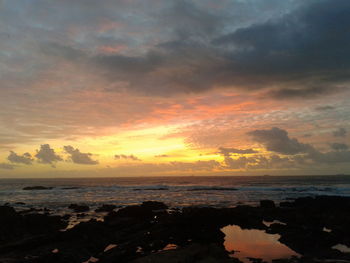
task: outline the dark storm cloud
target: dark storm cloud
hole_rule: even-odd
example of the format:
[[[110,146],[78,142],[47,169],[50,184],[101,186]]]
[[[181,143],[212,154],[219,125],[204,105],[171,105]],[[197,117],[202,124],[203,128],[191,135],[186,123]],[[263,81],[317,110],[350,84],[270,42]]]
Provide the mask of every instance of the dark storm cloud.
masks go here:
[[[332,133],[334,137],[345,137],[347,133],[347,130],[345,128],[341,127],[339,128]]]
[[[71,146],[69,145],[63,147],[66,152],[66,153],[70,155],[70,159],[73,163],[80,164],[95,165],[99,163],[97,160],[94,160],[90,157],[94,154],[88,153],[81,153],[79,149],[75,149]]]
[[[350,25],[350,2],[346,0],[321,0],[299,1],[301,0],[231,1],[111,1],[107,0],[100,3],[92,1],[60,1],[48,4],[45,0],[31,4],[21,5],[12,1],[5,1],[3,14],[0,21],[8,26],[9,35],[16,34],[16,41],[3,37],[4,49],[8,52],[19,51],[8,57],[9,72],[17,72],[10,68],[22,67],[23,72],[31,72],[15,78],[22,84],[51,67],[54,72],[57,66],[57,75],[67,65],[63,60],[69,61],[92,77],[100,77],[108,82],[107,91],[123,89],[153,95],[169,95],[173,93],[199,92],[218,87],[229,87],[244,90],[267,89],[265,96],[276,98],[309,98],[341,91],[347,88],[346,83],[349,79],[350,59],[350,37],[347,33]],[[106,46],[113,50],[113,45],[121,45],[126,49],[121,52],[100,52]],[[50,8],[57,12],[53,15],[49,12]],[[24,14],[20,17],[19,10]]]
[[[30,153],[25,153],[21,155],[18,154],[12,151],[10,151],[10,153],[8,157],[6,158],[12,163],[20,163],[28,165],[31,165],[33,161],[33,159]]]
[[[38,159],[40,163],[47,164],[51,164],[58,161],[62,161],[62,158],[58,155],[55,153],[54,149],[50,148],[50,145],[48,144],[44,144],[40,146],[40,150],[36,150],[37,153],[36,153],[35,157]]]
[[[332,149],[338,151],[348,150],[349,148],[347,144],[341,143],[332,143],[331,146]]]
[[[128,160],[127,159],[135,161],[141,161],[139,158],[133,155],[130,155],[121,154],[117,155],[114,155],[114,159],[119,159],[117,160],[122,159]]]
[[[320,1],[309,1],[300,9],[279,19],[269,21],[265,23],[251,26],[247,28],[238,29],[237,31],[217,39],[215,43],[236,47],[239,51],[234,58],[236,63],[240,63],[242,67],[241,72],[255,72],[274,76],[297,77],[293,74],[300,74],[300,76],[321,70],[331,70],[332,72],[329,77],[334,77],[336,73],[343,74],[348,71],[350,63],[349,56],[350,50],[349,46],[350,40],[350,36],[346,33],[350,23],[350,18],[348,15],[350,8],[350,2],[346,0],[338,0],[336,1],[326,0]],[[322,76],[327,79],[327,74]]]
[[[312,147],[311,145],[300,143],[297,139],[289,137],[287,131],[275,127],[268,130],[257,130],[249,132],[248,133],[252,138],[255,141],[264,145],[267,150],[283,154],[291,155],[295,154],[309,152]]]
[[[169,27],[177,37],[183,40],[184,39],[200,37],[207,37],[215,33],[223,26],[224,22],[224,18],[222,14],[213,12],[214,11],[207,8],[201,7],[190,1],[179,0],[174,1],[170,8],[164,11],[158,18],[164,25]]]
[[[171,7],[171,13],[184,16],[182,20],[186,22],[186,27],[181,27],[185,33],[176,34],[173,40],[161,43],[143,56],[108,55],[93,57],[90,62],[97,65],[106,75],[119,81],[125,81],[129,83],[128,88],[144,92],[158,93],[196,92],[219,86],[241,87],[251,89],[268,88],[272,86],[280,86],[268,91],[265,95],[276,98],[312,98],[319,95],[325,95],[345,89],[344,82],[349,80],[350,58],[350,35],[345,33],[350,25],[350,2],[346,0],[310,1],[291,13],[265,22],[234,30],[232,33],[224,34],[219,25],[227,24],[231,20],[224,20],[192,4],[181,2]],[[176,27],[179,23],[174,23],[173,29],[177,31]]]

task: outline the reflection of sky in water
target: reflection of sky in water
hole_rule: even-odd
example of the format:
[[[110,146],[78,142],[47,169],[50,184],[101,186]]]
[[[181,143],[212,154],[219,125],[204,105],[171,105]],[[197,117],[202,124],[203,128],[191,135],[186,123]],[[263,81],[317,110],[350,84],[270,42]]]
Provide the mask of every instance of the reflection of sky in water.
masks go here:
[[[345,246],[347,245],[340,244],[338,244],[334,246],[333,245],[332,249],[335,249],[343,253],[350,253],[350,247]]]
[[[278,241],[281,236],[277,235],[268,234],[261,230],[243,230],[238,226],[232,225],[228,225],[220,230],[225,234],[225,240],[224,245],[227,251],[235,251],[233,256],[240,259],[241,261],[247,263],[251,263],[246,257],[260,258],[265,261],[270,262],[274,259],[289,258],[294,255],[294,256],[298,256],[298,254],[289,248]]]

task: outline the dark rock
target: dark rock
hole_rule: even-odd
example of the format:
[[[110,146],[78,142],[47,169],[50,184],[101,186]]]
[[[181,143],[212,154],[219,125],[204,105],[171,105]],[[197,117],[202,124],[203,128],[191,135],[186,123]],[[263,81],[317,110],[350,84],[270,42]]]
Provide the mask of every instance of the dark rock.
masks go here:
[[[89,211],[90,210],[89,206],[85,205],[71,204],[68,207],[68,208],[73,210],[73,211],[78,213],[85,212]]]
[[[15,202],[16,205],[25,205],[25,203],[23,202]]]
[[[131,217],[143,219],[152,217],[153,213],[152,214],[152,210],[147,207],[134,205],[135,206],[129,206],[119,209],[115,214],[116,216],[123,217]]]
[[[109,204],[103,204],[103,205],[95,210],[95,212],[110,212],[114,210],[117,206]]]
[[[29,187],[24,187],[23,190],[49,190],[53,189],[53,187],[37,186],[27,186]]]
[[[104,223],[93,220],[79,224],[64,232],[58,231],[68,224],[62,219],[68,219],[69,215],[65,217],[54,217],[46,215],[30,214],[19,214],[10,206],[0,206],[0,261],[8,260],[12,262],[39,263],[50,262],[63,263],[67,262],[80,263],[85,261],[92,256],[99,258],[99,262],[241,262],[237,259],[229,258],[223,246],[224,234],[219,229],[230,224],[237,225],[244,229],[261,229],[281,236],[280,241],[301,255],[301,258],[277,259],[272,262],[295,263],[309,263],[325,261],[330,262],[346,262],[350,260],[350,255],[330,248],[338,243],[350,246],[350,198],[317,196],[310,198],[302,198],[288,202],[287,206],[273,207],[270,202],[263,201],[260,207],[240,206],[232,208],[188,207],[168,213],[163,203],[151,201],[137,206],[129,206],[116,211],[111,211],[104,218]],[[278,220],[286,224],[274,223],[268,229],[261,221],[267,218],[271,221]],[[176,244],[176,250],[161,251],[168,244]],[[118,244],[113,249],[103,252],[109,244]],[[250,258],[251,262],[261,262],[261,260]],[[330,228],[331,232],[322,231],[324,227]],[[56,247],[60,252],[51,253]],[[79,206],[73,203],[72,208]]]
[[[12,207],[4,206],[0,206],[0,245],[13,242],[36,235],[46,235],[54,232],[66,227],[67,223],[63,221],[60,216],[52,216],[41,214],[27,214],[23,215],[15,211]]]
[[[27,231],[34,234],[37,233],[43,233],[43,234],[52,232],[57,231],[61,229],[66,227],[67,224],[62,220],[62,217],[58,216],[50,216],[43,214],[30,214],[23,216],[24,218],[24,223]]]
[[[68,219],[72,216],[68,214],[66,214],[62,216],[62,219],[65,220],[70,220]]]
[[[78,213],[77,216],[78,218],[82,218],[87,216],[87,214],[83,213]]]
[[[270,200],[261,200],[260,203],[260,207],[266,209],[272,209],[276,207],[274,201]]]
[[[230,259],[227,253],[224,248],[216,244],[198,244],[194,243],[186,247],[177,249],[175,250],[163,251],[140,258],[131,262],[136,263],[144,263],[149,262],[158,263],[169,262],[167,263],[192,262],[211,262],[215,263],[217,262],[228,263],[241,262],[234,259]]]
[[[153,201],[146,201],[141,204],[141,208],[142,207],[153,210],[159,210],[168,209],[168,206],[165,204],[161,202]]]

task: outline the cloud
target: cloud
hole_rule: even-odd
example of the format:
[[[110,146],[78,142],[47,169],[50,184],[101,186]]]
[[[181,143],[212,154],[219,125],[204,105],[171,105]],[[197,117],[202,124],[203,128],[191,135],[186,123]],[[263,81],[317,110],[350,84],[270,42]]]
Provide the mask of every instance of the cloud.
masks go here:
[[[114,159],[125,159],[125,160],[127,159],[135,161],[140,161],[142,160],[137,157],[133,155],[129,155],[121,154],[119,155],[114,155]]]
[[[14,165],[7,163],[0,163],[0,169],[12,170],[16,167]]]
[[[156,155],[153,157],[160,158],[166,158],[170,156],[166,154],[162,154],[160,155]]]
[[[131,52],[112,54],[107,53],[99,54],[74,46],[51,43],[43,50],[49,55],[62,57],[93,69],[95,75],[109,80],[108,91],[125,90],[151,95],[166,95],[180,93],[196,93],[219,87],[235,88],[241,90],[267,89],[264,95],[274,98],[311,98],[345,90],[345,83],[349,81],[350,61],[350,37],[346,34],[350,21],[348,14],[350,10],[350,3],[346,0],[338,0],[336,4],[331,0],[310,1],[279,15],[253,23],[242,25],[237,21],[233,25],[234,15],[226,15],[225,9],[213,9],[188,1],[175,1],[161,9],[153,16],[154,22],[160,26],[168,25],[167,30],[162,30],[157,43],[149,43],[137,53]],[[145,42],[146,37],[142,36],[137,40]]]
[[[335,150],[337,151],[332,151],[323,153],[318,151],[311,152],[308,156],[308,157],[314,161],[322,164],[323,163],[329,164],[348,163],[350,162],[350,151],[344,150],[338,151],[340,150]]]
[[[256,155],[251,157],[247,157],[243,156],[244,157],[233,158],[229,156],[225,156],[224,162],[227,168],[232,169],[244,169],[248,170],[255,169],[284,169],[295,168],[300,167],[300,161],[293,157],[281,157],[277,155],[268,156],[260,155]]]
[[[341,127],[339,128],[335,131],[333,131],[333,136],[336,137],[346,137],[347,131],[345,128]]]
[[[230,156],[230,154],[251,154],[256,153],[258,152],[252,149],[242,149],[230,148],[220,147],[219,149],[219,153],[223,154],[225,156]]]
[[[347,149],[349,148],[347,144],[341,143],[332,143],[331,146],[331,148],[337,151],[349,150]]]
[[[350,151],[347,150],[347,145],[345,144],[335,143],[331,145],[336,151],[322,152],[313,147],[312,145],[300,143],[297,139],[289,137],[287,131],[275,127],[268,130],[256,130],[248,133],[248,135],[252,136],[253,140],[262,144],[263,144],[266,150],[273,152],[292,156],[282,159],[285,160],[289,160],[288,163],[293,164],[293,163],[300,164],[325,163],[329,164],[346,163],[350,163]],[[228,162],[232,162],[230,159]]]
[[[342,32],[350,25],[350,19],[347,14],[350,9],[350,2],[346,0],[340,0],[336,2],[329,0],[310,1],[294,11],[277,19],[271,19],[264,23],[252,25],[248,27],[239,29],[215,40],[215,43],[233,49],[231,55],[237,74],[246,77],[250,76],[256,81],[261,80],[261,85],[281,83],[284,87],[270,92],[271,96],[278,98],[313,97],[317,95],[328,94],[338,89],[338,84],[345,80],[349,80],[348,74],[350,66],[350,60],[348,55],[350,51],[350,37]]]
[[[38,159],[40,163],[47,164],[51,164],[58,161],[62,161],[62,158],[58,155],[55,153],[54,149],[50,148],[50,145],[48,144],[44,144],[40,146],[40,150],[36,150],[37,153],[36,153],[35,157]]]
[[[297,139],[289,137],[287,131],[275,127],[268,130],[257,130],[246,133],[251,136],[253,140],[259,143],[263,144],[268,151],[272,151],[278,153],[289,155],[308,152],[313,149],[312,145],[300,143]]]
[[[75,149],[71,146],[69,145],[63,147],[67,154],[68,153],[70,155],[70,159],[73,163],[80,164],[95,165],[99,163],[97,160],[90,159],[93,154],[89,153],[81,153],[79,149]]]
[[[318,86],[314,87],[310,87],[288,88],[284,88],[276,89],[269,91],[264,94],[264,96],[270,97],[278,99],[291,99],[310,98],[314,98],[317,96],[325,95],[334,93],[338,91],[344,90],[344,88],[342,87],[333,87],[331,90],[329,87],[325,86]]]
[[[324,105],[326,106],[320,106],[315,108],[315,110],[322,111],[334,110],[335,108],[335,107],[328,105]]]
[[[19,155],[16,153],[12,151],[10,151],[10,153],[8,157],[6,158],[12,163],[20,163],[28,165],[31,165],[33,161],[33,159],[30,153],[28,153],[28,152],[21,155]]]

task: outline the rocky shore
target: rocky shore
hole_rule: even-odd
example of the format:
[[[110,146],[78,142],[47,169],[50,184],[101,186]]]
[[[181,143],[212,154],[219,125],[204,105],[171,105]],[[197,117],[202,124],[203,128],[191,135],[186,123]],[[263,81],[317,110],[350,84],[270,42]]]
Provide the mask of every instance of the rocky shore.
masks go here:
[[[350,247],[350,198],[335,196],[303,197],[277,204],[269,200],[262,200],[257,207],[242,205],[232,208],[188,207],[181,209],[171,209],[164,203],[148,201],[138,205],[125,207],[119,209],[113,206],[103,206],[95,212],[105,212],[104,221],[91,220],[79,224],[70,229],[66,229],[70,215],[62,216],[51,215],[49,211],[18,212],[9,205],[0,206],[0,263],[24,262],[29,263],[59,262],[63,263],[102,262],[168,262],[243,262],[235,256],[240,251],[227,251],[224,246],[225,235],[220,229],[228,225],[235,225],[243,229],[256,229],[280,236],[279,241],[301,256],[288,258],[274,259],[273,263],[302,262],[306,263],[321,262],[350,262],[350,253],[336,249],[337,246]],[[71,204],[71,209],[82,212],[87,211],[88,207]],[[245,262],[259,263],[266,262],[260,258],[247,258]],[[266,225],[265,221],[273,223]]]

